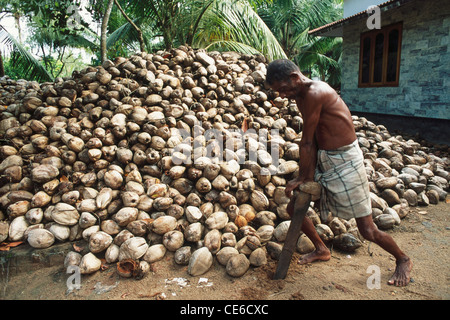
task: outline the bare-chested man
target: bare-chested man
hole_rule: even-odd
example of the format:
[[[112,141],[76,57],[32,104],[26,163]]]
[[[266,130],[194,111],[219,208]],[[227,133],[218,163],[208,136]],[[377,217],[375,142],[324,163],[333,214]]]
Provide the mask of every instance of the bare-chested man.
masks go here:
[[[363,155],[359,146],[349,109],[334,89],[324,82],[311,80],[303,75],[295,64],[289,60],[282,59],[274,61],[268,65],[266,83],[283,98],[295,99],[303,119],[302,138],[300,144],[300,165],[298,178],[288,182],[286,189],[286,196],[291,197],[294,190],[307,181],[318,181],[322,186],[322,195],[320,201],[321,214],[324,219],[330,210],[334,215],[346,219],[355,218],[360,233],[364,238],[377,244],[396,258],[396,270],[387,283],[398,286],[405,286],[409,283],[412,263],[409,257],[403,253],[390,235],[379,230],[372,220],[371,205],[368,182],[363,162]],[[304,264],[319,260],[325,261],[330,259],[331,255],[329,250],[319,236],[311,220],[305,217],[301,230],[309,237],[315,246],[315,251],[302,257],[298,263]],[[293,199],[288,207],[289,214],[293,212]]]

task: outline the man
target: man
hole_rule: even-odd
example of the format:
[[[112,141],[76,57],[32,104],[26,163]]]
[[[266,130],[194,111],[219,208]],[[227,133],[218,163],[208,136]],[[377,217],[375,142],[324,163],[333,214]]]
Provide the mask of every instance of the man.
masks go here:
[[[379,230],[372,220],[368,181],[363,162],[363,155],[358,143],[349,109],[337,93],[326,83],[319,81],[313,81],[304,76],[296,65],[289,60],[282,59],[274,61],[267,66],[266,84],[279,94],[282,98],[286,97],[295,100],[303,119],[303,125],[302,138],[300,144],[300,165],[298,178],[288,182],[286,189],[286,196],[291,197],[294,190],[304,183],[310,181],[318,181],[322,186],[322,195],[320,201],[321,214],[324,219],[330,211],[336,216],[346,219],[355,218],[360,233],[364,238],[377,244],[396,258],[396,269],[388,284],[399,286],[405,286],[409,283],[412,263],[409,257],[402,252],[390,235]],[[318,235],[312,222],[309,218],[305,217],[301,230],[309,237],[315,246],[315,251],[300,258],[299,263],[304,264],[319,260],[325,261],[330,259],[331,255],[329,250]],[[293,198],[288,207],[289,211],[292,215]]]

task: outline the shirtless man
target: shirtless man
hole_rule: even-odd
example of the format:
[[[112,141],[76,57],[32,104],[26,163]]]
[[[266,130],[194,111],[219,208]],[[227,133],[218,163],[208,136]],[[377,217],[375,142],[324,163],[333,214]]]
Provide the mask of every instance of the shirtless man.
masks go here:
[[[366,239],[377,244],[396,258],[396,269],[388,284],[399,286],[405,286],[409,283],[412,263],[409,257],[403,253],[390,235],[379,230],[372,220],[370,196],[367,178],[363,163],[363,156],[358,144],[350,112],[347,106],[337,93],[326,83],[318,81],[313,81],[304,76],[296,65],[289,60],[282,59],[271,62],[267,69],[266,84],[279,94],[282,98],[286,97],[295,100],[303,119],[303,128],[300,149],[299,177],[287,183],[285,192],[288,197],[292,197],[292,192],[303,183],[310,181],[318,181],[322,186],[321,213],[325,218],[330,210],[334,215],[347,219],[355,218],[360,234]],[[302,257],[298,263],[304,264],[319,260],[326,261],[330,259],[331,255],[329,250],[319,236],[311,220],[305,216],[301,230],[309,237],[315,246],[315,251]],[[291,215],[294,199],[288,207]]]

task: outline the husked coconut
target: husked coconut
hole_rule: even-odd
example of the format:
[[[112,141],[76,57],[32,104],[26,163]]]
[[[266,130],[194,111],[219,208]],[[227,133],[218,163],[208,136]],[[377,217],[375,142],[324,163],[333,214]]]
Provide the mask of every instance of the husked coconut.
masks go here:
[[[174,252],[178,249],[183,246],[184,242],[184,236],[182,232],[177,230],[173,230],[166,232],[163,237],[163,243],[167,250]]]
[[[188,265],[188,273],[192,276],[197,276],[201,275],[205,273],[209,270],[212,265],[213,261],[213,257],[210,251],[205,247],[201,247],[203,248],[198,249],[193,252]]]
[[[77,266],[80,264],[82,256],[80,253],[73,251],[69,251],[71,252],[68,252],[64,259],[64,267],[66,268],[70,266]]]
[[[46,229],[33,229],[28,233],[27,238],[27,242],[34,248],[42,249],[43,248],[47,248],[51,246],[55,241],[55,237],[52,232]]]
[[[178,249],[177,249],[174,255],[174,260],[176,264],[181,265],[188,265],[190,258],[192,254],[192,248],[189,246],[184,246]]]
[[[26,220],[25,216],[19,216],[14,219],[10,224],[9,229],[9,240],[12,241],[21,241],[24,237],[25,232],[29,225],[29,224]]]
[[[131,207],[124,207],[119,210],[115,215],[113,219],[116,221],[119,226],[123,227],[127,226],[130,222],[136,220],[139,211],[137,208]]]
[[[162,235],[166,233],[175,229],[177,225],[177,221],[174,217],[170,216],[161,216],[154,220],[152,224],[152,231],[158,234]]]
[[[61,203],[57,203],[51,213],[51,218],[56,222],[62,225],[66,225],[71,226],[77,224],[80,217],[80,215],[77,209],[71,205],[65,203],[59,202]]]
[[[98,231],[90,236],[89,239],[89,250],[94,253],[98,253],[103,251],[107,249],[111,244],[113,240],[112,236],[102,231]]]
[[[134,237],[127,240],[120,245],[119,257],[119,261],[121,261],[127,259],[132,259],[136,260],[142,257],[146,252],[149,246],[148,245],[145,239],[141,237]]]
[[[105,259],[107,263],[113,263],[118,261],[119,257],[120,247],[117,245],[113,243],[106,249],[105,255]]]
[[[81,275],[82,274],[90,274],[95,272],[99,270],[101,266],[101,260],[95,256],[92,252],[89,252],[82,257],[79,266]]]
[[[246,273],[250,266],[250,262],[247,257],[243,254],[242,253],[237,255],[233,255],[228,261],[226,265],[226,272],[231,276],[236,277],[240,277]]]
[[[148,263],[152,263],[161,260],[164,256],[167,250],[167,248],[162,244],[154,244],[156,245],[149,246],[145,253],[143,257],[143,260],[147,261]]]

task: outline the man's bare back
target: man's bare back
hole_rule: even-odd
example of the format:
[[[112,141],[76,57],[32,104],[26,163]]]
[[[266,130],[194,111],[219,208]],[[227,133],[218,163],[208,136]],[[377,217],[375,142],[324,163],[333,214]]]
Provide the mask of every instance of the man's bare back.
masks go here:
[[[306,122],[310,116],[306,110],[305,104],[311,104],[309,109],[313,109],[313,115],[319,112],[319,120],[315,129],[315,137],[318,149],[327,150],[334,150],[338,148],[349,144],[356,140],[356,136],[350,112],[347,106],[334,89],[330,87],[327,83],[319,81],[305,80],[305,90],[303,95],[295,99],[300,111]]]

